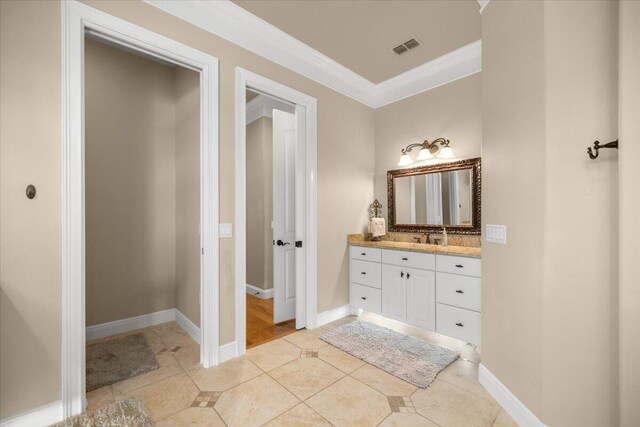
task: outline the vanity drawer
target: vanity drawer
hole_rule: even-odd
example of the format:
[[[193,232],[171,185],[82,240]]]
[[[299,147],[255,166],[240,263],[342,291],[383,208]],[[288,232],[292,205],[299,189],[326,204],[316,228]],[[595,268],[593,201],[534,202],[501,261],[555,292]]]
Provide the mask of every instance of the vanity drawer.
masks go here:
[[[481,314],[477,312],[450,306],[444,304],[436,303],[436,331],[441,334],[453,337],[472,344],[480,345],[481,323]]]
[[[381,290],[369,287],[351,283],[350,288],[350,303],[352,307],[361,309],[379,314],[381,313]]]
[[[381,249],[358,246],[350,246],[350,258],[355,259],[364,260],[374,262],[381,262]]]
[[[481,279],[476,277],[462,276],[463,275],[436,272],[436,302],[476,311],[481,311]]]
[[[431,270],[435,270],[435,255],[433,254],[414,252],[391,250],[386,250],[382,250],[382,263],[407,267],[420,269]]]
[[[352,259],[350,262],[350,281],[359,284],[379,288],[381,287],[381,264],[377,262],[361,261],[363,260]]]
[[[447,255],[436,255],[436,271],[448,273],[459,274],[468,276],[481,277],[481,260],[478,258],[463,257]]]

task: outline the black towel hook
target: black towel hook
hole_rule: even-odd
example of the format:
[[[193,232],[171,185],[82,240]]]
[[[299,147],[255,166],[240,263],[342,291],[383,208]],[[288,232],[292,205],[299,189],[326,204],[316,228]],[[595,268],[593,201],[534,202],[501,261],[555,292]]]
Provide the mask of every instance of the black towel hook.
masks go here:
[[[613,148],[618,149],[618,140],[615,140],[615,141],[602,145],[601,146],[599,141],[595,141],[593,146],[593,150],[592,151],[592,147],[588,147],[587,150],[588,154],[591,159],[595,159],[598,157],[599,153],[599,149],[604,148]]]

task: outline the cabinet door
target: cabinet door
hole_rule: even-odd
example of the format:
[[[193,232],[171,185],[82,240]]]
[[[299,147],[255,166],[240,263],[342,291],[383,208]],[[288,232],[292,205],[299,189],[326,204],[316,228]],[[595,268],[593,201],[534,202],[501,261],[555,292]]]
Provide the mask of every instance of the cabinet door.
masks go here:
[[[436,304],[435,281],[435,273],[432,271],[428,271],[416,269],[405,269],[406,282],[407,310],[406,315],[407,323],[429,330],[435,331],[435,314]]]
[[[383,264],[382,267],[382,315],[399,321],[406,322],[406,269],[402,267]]]

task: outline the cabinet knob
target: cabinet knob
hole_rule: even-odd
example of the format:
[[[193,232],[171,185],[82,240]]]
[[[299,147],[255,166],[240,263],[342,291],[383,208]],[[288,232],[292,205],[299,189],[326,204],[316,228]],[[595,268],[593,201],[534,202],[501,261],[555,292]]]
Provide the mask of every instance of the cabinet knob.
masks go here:
[[[410,277],[410,273],[407,273],[407,279],[411,278]]]
[[[401,278],[405,277],[404,276],[404,272],[401,272]]]
[[[463,294],[465,292],[461,290],[457,290],[454,292],[461,294]]]
[[[456,326],[463,327],[465,326],[461,323],[456,323]]]
[[[401,259],[404,261],[408,261],[408,258],[404,257]]]
[[[361,272],[362,275],[366,275],[366,272]]]
[[[463,268],[465,267],[461,264],[457,264],[456,266],[455,264],[455,267],[459,268]]]
[[[362,300],[366,300],[366,297],[362,296],[364,297],[361,297]]]
[[[366,256],[366,253],[361,253],[362,256]]]

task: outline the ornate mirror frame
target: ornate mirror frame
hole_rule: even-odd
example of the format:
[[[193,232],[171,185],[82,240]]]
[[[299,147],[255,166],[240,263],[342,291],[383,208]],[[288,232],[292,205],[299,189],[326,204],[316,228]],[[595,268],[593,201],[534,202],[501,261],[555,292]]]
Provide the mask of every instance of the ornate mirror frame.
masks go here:
[[[481,235],[481,158],[469,159],[433,165],[387,171],[387,178],[388,206],[388,229],[392,232],[410,232],[419,233],[423,232],[432,233],[442,233],[445,226],[435,225],[396,224],[395,189],[395,180],[396,178],[420,175],[427,173],[432,173],[445,172],[466,169],[471,169],[472,177],[472,226],[456,226],[450,225],[446,226],[447,232],[451,234]]]

